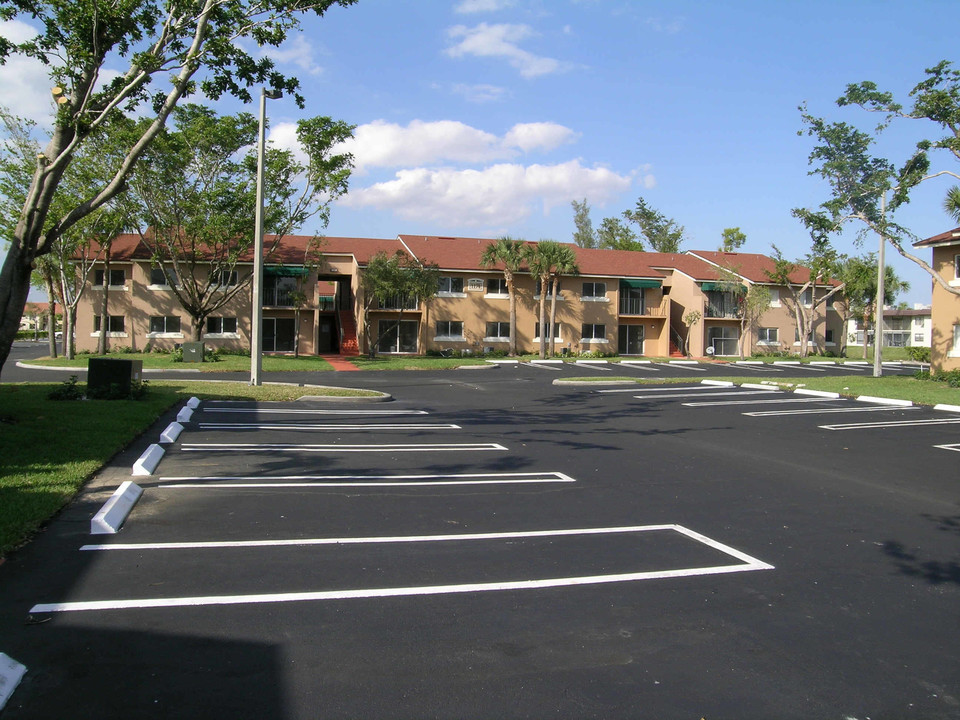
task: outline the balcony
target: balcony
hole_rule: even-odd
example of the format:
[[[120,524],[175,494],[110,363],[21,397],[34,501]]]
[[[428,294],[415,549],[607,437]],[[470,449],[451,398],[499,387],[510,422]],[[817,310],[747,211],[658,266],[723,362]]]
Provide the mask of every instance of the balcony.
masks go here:
[[[621,297],[619,304],[619,314],[623,316],[666,317],[668,313],[668,300],[663,300],[659,306],[648,306],[642,298],[626,297]]]

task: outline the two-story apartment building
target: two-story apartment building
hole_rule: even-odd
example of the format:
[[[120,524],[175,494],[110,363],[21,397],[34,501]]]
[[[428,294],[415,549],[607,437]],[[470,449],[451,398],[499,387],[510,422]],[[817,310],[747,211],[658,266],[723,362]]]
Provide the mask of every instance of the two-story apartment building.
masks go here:
[[[509,347],[509,298],[501,267],[483,267],[480,256],[492,239],[402,235],[394,239],[327,237],[321,243],[322,259],[305,264],[311,237],[286,236],[265,259],[263,347],[265,352],[292,352],[296,338],[301,354],[352,354],[369,351],[368,343],[377,343],[380,353],[421,354],[430,351],[458,350],[479,353]],[[580,274],[560,278],[554,337],[558,350],[574,353],[598,351],[606,354],[668,356],[686,345],[693,356],[736,354],[741,325],[735,296],[728,291],[732,271],[744,284],[770,282],[764,273],[773,267],[772,259],[760,255],[701,252],[672,254],[574,248]],[[250,344],[251,294],[247,287],[195,328],[165,276],[137,235],[121,235],[112,242],[107,289],[103,290],[105,263],[95,263],[88,279],[90,285],[78,312],[77,349],[95,350],[101,332],[106,332],[110,347],[167,348],[199,336],[209,347],[246,348]],[[441,283],[437,295],[419,306],[400,297],[382,304],[366,301],[361,280],[367,263],[379,252],[391,255],[397,252],[440,267]],[[787,307],[785,288],[771,287],[772,307],[748,332],[746,350],[789,350],[799,344],[792,313]],[[516,277],[518,351],[534,352],[539,345],[539,280],[523,270]],[[252,255],[242,256],[231,276],[216,279],[221,293],[245,281],[252,271]],[[814,333],[819,348],[830,348],[836,329],[828,309]],[[107,295],[107,327],[100,328],[100,311],[104,291]],[[689,326],[683,319],[694,310],[702,320]],[[192,270],[202,276],[210,271],[201,264]],[[369,321],[370,340],[362,331]],[[825,293],[829,284],[812,290]]]
[[[947,371],[960,369],[960,295],[949,291],[937,282],[933,282],[931,313],[931,364],[934,369]],[[960,227],[913,244],[918,248],[930,248],[932,252],[931,266],[946,282],[950,288],[960,291]]]

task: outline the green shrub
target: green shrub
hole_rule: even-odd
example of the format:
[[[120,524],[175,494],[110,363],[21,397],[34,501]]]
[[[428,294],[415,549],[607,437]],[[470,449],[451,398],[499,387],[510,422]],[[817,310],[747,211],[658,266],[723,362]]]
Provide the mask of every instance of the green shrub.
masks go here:
[[[79,400],[83,398],[83,391],[78,385],[78,375],[72,375],[69,379],[65,381],[58,387],[49,393],[48,398],[55,401],[68,400]]]
[[[99,388],[92,390],[88,388],[86,396],[92,399],[111,400],[141,400],[147,395],[148,381],[132,380],[128,391],[119,384],[113,383],[107,388]]]
[[[909,347],[905,348],[910,359],[918,362],[929,363],[931,358],[931,351],[930,347],[916,346],[914,347]]]

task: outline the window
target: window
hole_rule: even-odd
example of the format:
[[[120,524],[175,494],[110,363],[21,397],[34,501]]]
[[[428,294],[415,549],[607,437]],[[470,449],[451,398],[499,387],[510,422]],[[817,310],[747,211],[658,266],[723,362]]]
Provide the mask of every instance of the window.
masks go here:
[[[206,331],[207,335],[237,334],[237,317],[207,317]]]
[[[834,333],[833,329],[825,329],[825,344],[834,344]]]
[[[956,280],[960,280],[960,255],[956,255],[954,258],[954,277]]]
[[[150,323],[149,334],[179,334],[181,330],[181,322],[179,317],[173,316],[151,316]]]
[[[485,287],[485,283],[483,278],[470,278],[468,281],[467,290],[473,292],[482,292]]]
[[[604,324],[583,324],[582,327],[581,337],[582,341],[606,342],[606,332]]]
[[[811,307],[813,303],[813,288],[809,288],[802,293],[801,301],[804,307]]]
[[[779,342],[778,328],[774,327],[770,327],[764,328],[762,327],[758,329],[758,344],[778,344]]]
[[[238,271],[223,271],[215,268],[211,273],[211,285],[218,287],[226,287],[238,285]]]
[[[124,326],[125,324],[125,316],[108,316],[107,333],[121,333],[125,332]],[[99,333],[101,329],[101,316],[97,314],[94,318],[94,332]]]
[[[150,270],[150,286],[166,286],[178,284],[176,274],[172,269],[168,269],[165,274],[162,268],[157,267]],[[174,282],[170,283],[168,281],[168,276]]]
[[[463,340],[463,321],[437,321],[436,326],[436,335],[435,340],[448,339],[452,339]]]
[[[807,338],[808,343],[814,343],[814,338],[813,331],[812,329],[808,331]],[[794,344],[799,344],[800,342],[799,330],[795,326],[795,337]]]
[[[109,275],[109,286],[114,287],[125,286],[125,274],[124,270],[111,269]],[[94,271],[94,285],[102,287],[104,279],[104,269],[98,269]]]
[[[960,324],[955,324],[953,327],[953,341],[952,346],[948,354],[949,357],[960,357]]]
[[[731,326],[715,326],[707,328],[707,341],[708,347],[713,349],[715,356],[733,356],[738,354],[739,327]]]
[[[505,340],[509,339],[510,333],[510,322],[487,322],[485,340]]]
[[[779,288],[770,288],[770,307],[778,308],[781,307],[780,292]]]
[[[923,343],[925,338],[923,333],[915,333],[914,336],[914,343]]]
[[[411,321],[379,320],[378,325],[378,333],[379,337],[378,348],[381,353],[417,353],[417,339],[419,327],[419,321]]]
[[[487,284],[486,295],[509,295],[505,278],[500,278],[491,278],[487,280]]]
[[[924,323],[924,318],[921,316],[915,316],[913,322],[914,326],[917,327],[922,327]]]
[[[562,324],[556,321],[554,328],[554,336],[557,341],[562,341]],[[534,339],[539,339],[541,335],[540,332],[540,324],[538,321],[535,325],[534,335]],[[548,326],[549,326],[549,321],[547,322]]]
[[[463,294],[464,290],[464,283],[463,278],[457,277],[440,277],[439,282],[438,295],[449,294]]]
[[[706,316],[714,318],[735,318],[739,316],[739,306],[737,298],[733,292],[709,291],[706,293],[707,299]]]
[[[557,278],[549,280],[547,294],[548,292],[548,297],[552,297],[555,283],[557,286],[558,299],[562,298],[561,292],[560,279]],[[535,293],[535,297],[539,297],[541,293],[541,282],[539,277],[536,282]]]
[[[606,283],[600,282],[584,282],[582,286],[581,300],[598,300],[596,299],[606,300]]]

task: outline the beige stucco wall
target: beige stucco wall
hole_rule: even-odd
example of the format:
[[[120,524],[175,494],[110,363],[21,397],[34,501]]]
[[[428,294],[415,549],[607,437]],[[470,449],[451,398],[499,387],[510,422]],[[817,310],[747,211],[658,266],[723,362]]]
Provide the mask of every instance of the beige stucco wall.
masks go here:
[[[952,353],[954,325],[960,324],[960,297],[946,290],[938,283],[934,281],[932,297],[932,314],[931,362],[934,369],[946,371],[960,369],[960,354]],[[960,246],[950,246],[933,249],[933,268],[954,287],[960,287],[960,278],[955,276],[954,257],[960,254]]]

